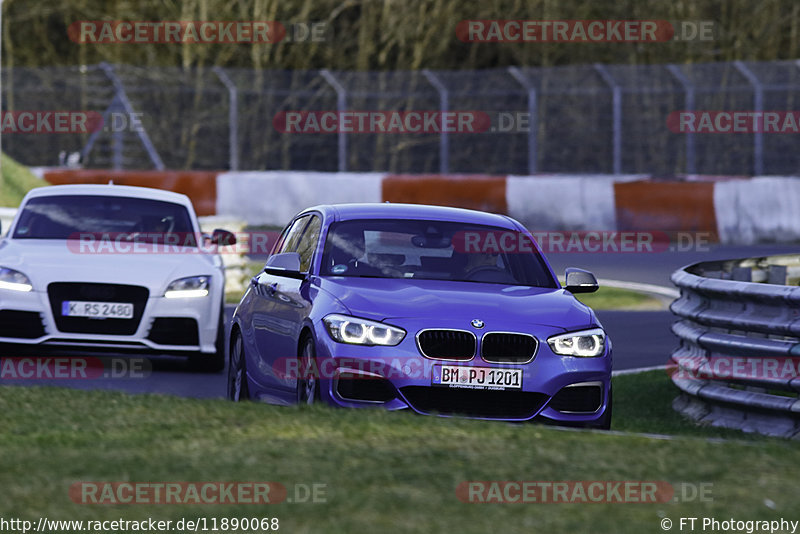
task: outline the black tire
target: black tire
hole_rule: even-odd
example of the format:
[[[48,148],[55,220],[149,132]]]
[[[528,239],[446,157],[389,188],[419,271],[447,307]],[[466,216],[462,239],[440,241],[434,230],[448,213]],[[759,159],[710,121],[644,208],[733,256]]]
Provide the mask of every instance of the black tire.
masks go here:
[[[228,370],[227,389],[227,396],[231,401],[238,402],[250,400],[249,390],[246,375],[246,362],[243,342],[240,334],[237,332],[233,334],[234,339],[232,340]]]
[[[319,375],[316,363],[316,351],[313,338],[309,334],[300,345],[298,357],[298,373],[296,396],[298,404],[312,405],[320,400],[319,379]]]
[[[200,372],[213,373],[220,373],[225,367],[226,354],[225,351],[225,337],[224,314],[224,307],[221,307],[215,344],[215,353],[203,353],[199,352],[191,355],[189,358],[189,366],[191,370]]]

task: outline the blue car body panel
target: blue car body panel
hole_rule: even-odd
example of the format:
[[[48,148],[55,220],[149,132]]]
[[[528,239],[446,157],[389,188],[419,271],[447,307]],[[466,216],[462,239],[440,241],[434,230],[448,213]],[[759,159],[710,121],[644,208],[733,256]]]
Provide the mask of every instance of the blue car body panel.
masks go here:
[[[313,338],[320,379],[320,401],[343,407],[383,407],[387,409],[411,409],[419,413],[461,413],[447,402],[464,402],[463,416],[514,421],[537,419],[566,424],[594,423],[602,419],[609,404],[612,343],[606,338],[605,353],[598,357],[557,356],[547,343],[548,336],[601,327],[593,311],[561,287],[543,255],[544,264],[553,280],[553,288],[446,280],[320,276],[322,253],[330,225],[345,220],[388,219],[446,221],[489,226],[525,234],[534,240],[521,224],[505,216],[453,208],[395,204],[352,204],[309,208],[294,219],[313,212],[322,221],[318,241],[308,273],[304,280],[263,272],[257,276],[246,291],[234,313],[232,327],[242,338],[246,362],[248,387],[252,398],[279,404],[295,404],[297,375],[286,371],[296,364],[301,341],[308,335]],[[448,361],[423,357],[416,335],[427,328],[473,332],[479,348],[487,332],[530,334],[539,342],[532,361],[519,364],[494,364],[486,361],[479,352],[470,360]],[[403,328],[407,333],[397,346],[364,346],[335,342],[322,321],[329,314],[344,314]],[[432,374],[441,372],[441,365],[480,369],[522,369],[522,389],[511,391],[488,391],[460,390],[432,385]],[[394,393],[393,398],[379,402],[345,398],[337,387],[343,372],[353,368],[365,372],[361,380],[372,377]],[[554,405],[553,397],[576,384],[582,387],[597,387],[601,394],[597,409],[590,413],[564,409],[565,404]],[[513,409],[505,413],[500,405],[513,398]],[[481,399],[498,405],[496,409],[479,407]],[[479,329],[471,323],[476,318],[483,322]]]

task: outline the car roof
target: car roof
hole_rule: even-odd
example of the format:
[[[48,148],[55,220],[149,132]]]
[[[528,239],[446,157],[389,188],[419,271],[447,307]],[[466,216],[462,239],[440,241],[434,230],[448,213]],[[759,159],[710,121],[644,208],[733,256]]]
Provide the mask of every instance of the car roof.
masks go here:
[[[26,195],[25,199],[59,195],[95,195],[150,199],[187,205],[191,205],[189,198],[182,194],[164,190],[144,187],[104,184],[68,184],[47,186],[33,189]]]
[[[303,212],[314,211],[322,212],[326,217],[341,221],[359,219],[405,219],[434,220],[458,222],[517,229],[515,222],[507,216],[460,208],[415,204],[391,203],[354,203],[350,204],[321,205],[309,208]]]

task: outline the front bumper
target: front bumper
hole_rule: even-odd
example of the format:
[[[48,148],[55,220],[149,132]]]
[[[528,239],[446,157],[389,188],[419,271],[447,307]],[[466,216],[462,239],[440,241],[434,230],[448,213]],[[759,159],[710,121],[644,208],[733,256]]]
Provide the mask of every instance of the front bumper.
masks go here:
[[[593,358],[566,357],[554,354],[545,340],[551,335],[563,333],[563,328],[502,323],[488,321],[484,329],[472,329],[478,340],[477,354],[468,361],[450,361],[427,358],[420,353],[415,336],[416,332],[432,327],[413,320],[393,320],[387,322],[405,329],[408,333],[401,343],[395,347],[361,346],[338,343],[332,340],[321,324],[316,327],[317,362],[323,400],[333,405],[345,407],[370,407],[381,406],[391,410],[410,409],[420,414],[457,415],[480,419],[515,421],[541,419],[558,424],[591,424],[602,420],[609,403],[611,367],[611,344],[607,341],[605,355]],[[439,365],[522,370],[522,387],[518,389],[478,389],[433,385],[433,374]],[[532,334],[540,341],[534,360],[524,364],[492,363],[481,358],[480,343],[484,333],[501,331]],[[434,328],[455,329],[455,321],[442,321]]]
[[[133,333],[122,335],[94,332],[80,333],[60,330],[47,292],[41,291],[20,292],[7,290],[0,292],[0,312],[14,318],[22,317],[28,328],[0,328],[0,343],[33,348],[37,346],[48,347],[84,348],[130,352],[151,352],[176,354],[198,352],[215,353],[220,309],[220,296],[212,293],[205,297],[180,299],[169,299],[157,296],[149,296],[146,300],[141,318]],[[174,336],[169,329],[162,326],[175,324],[189,326],[196,323],[196,334],[174,330]],[[186,319],[184,322],[157,322],[158,319]],[[37,314],[40,322],[38,330],[33,323]],[[99,319],[96,321],[114,321],[117,319]]]

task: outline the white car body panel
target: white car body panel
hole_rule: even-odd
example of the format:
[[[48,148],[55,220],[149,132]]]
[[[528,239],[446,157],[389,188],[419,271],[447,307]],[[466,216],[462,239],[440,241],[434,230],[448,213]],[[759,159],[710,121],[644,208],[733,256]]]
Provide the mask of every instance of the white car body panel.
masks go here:
[[[32,339],[0,336],[0,343],[118,348],[171,352],[192,352],[215,353],[218,326],[224,297],[224,268],[219,255],[194,247],[171,247],[169,251],[156,253],[82,253],[77,241],[42,239],[12,239],[25,204],[32,198],[55,195],[95,195],[150,199],[180,204],[188,210],[196,236],[200,233],[196,215],[188,197],[173,192],[137,187],[109,185],[66,185],[33,189],[23,200],[5,238],[0,241],[0,266],[16,270],[26,275],[34,288],[28,292],[0,289],[0,310],[11,310],[39,312],[46,335]],[[99,283],[133,285],[147,288],[149,296],[136,332],[131,335],[62,332],[58,329],[48,294],[48,285],[57,282]],[[190,318],[197,321],[199,338],[198,345],[176,345],[155,343],[148,338],[154,318]],[[191,298],[164,298],[164,291],[173,280],[193,276],[208,276],[210,280],[208,296]],[[101,321],[112,321],[120,319],[101,319]]]

